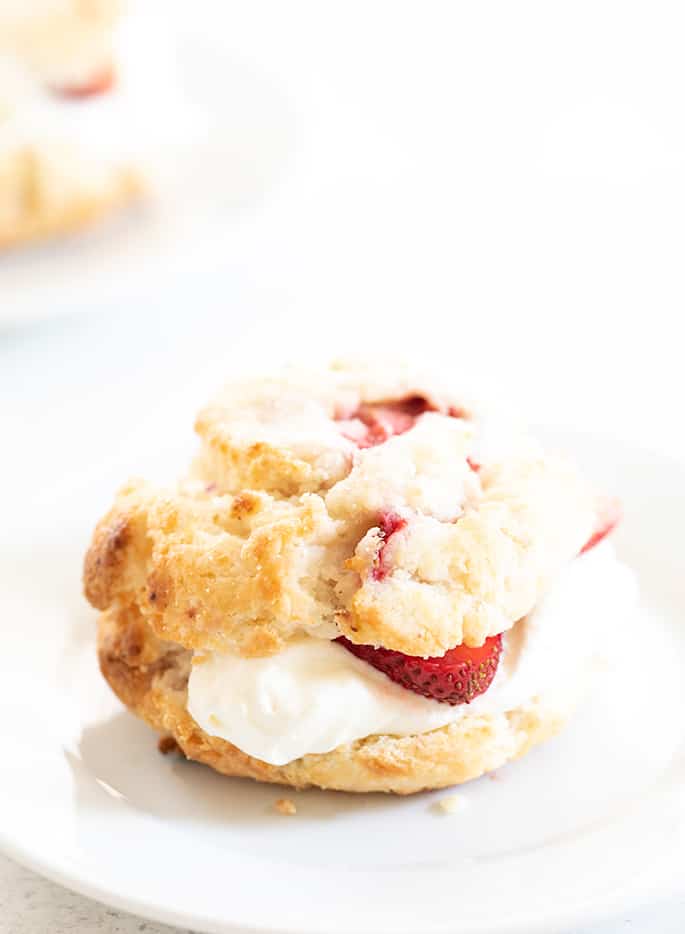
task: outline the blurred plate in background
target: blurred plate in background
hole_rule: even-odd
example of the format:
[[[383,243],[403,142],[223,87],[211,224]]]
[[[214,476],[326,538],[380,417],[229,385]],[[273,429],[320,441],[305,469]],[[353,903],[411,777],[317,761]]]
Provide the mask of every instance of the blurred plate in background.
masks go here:
[[[110,302],[160,290],[180,269],[187,275],[222,264],[228,240],[238,232],[242,221],[277,181],[286,165],[294,128],[293,116],[281,90],[250,59],[228,54],[219,31],[211,29],[184,4],[159,0],[132,0],[118,37],[119,77],[117,88],[106,96],[70,105],[68,129],[73,133],[92,133],[105,118],[113,124],[108,130],[125,136],[123,146],[142,166],[149,180],[149,195],[137,206],[81,232],[0,253],[0,325],[15,325],[81,310],[94,311]]]

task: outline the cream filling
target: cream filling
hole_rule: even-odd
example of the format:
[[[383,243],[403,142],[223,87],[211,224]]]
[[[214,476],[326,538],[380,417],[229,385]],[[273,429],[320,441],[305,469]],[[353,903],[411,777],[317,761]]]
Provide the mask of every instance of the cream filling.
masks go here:
[[[206,733],[226,740],[248,754],[278,767],[307,754],[328,752],[343,744],[376,734],[404,735],[424,733],[469,717],[504,713],[541,697],[548,706],[567,707],[567,695],[574,692],[601,659],[636,600],[637,590],[632,572],[616,559],[612,546],[607,541],[569,564],[535,610],[504,635],[504,651],[496,677],[488,691],[468,705],[451,706],[419,696],[390,681],[387,677],[336,643],[306,636],[277,655],[263,658],[201,653],[194,661],[188,687],[188,711]]]

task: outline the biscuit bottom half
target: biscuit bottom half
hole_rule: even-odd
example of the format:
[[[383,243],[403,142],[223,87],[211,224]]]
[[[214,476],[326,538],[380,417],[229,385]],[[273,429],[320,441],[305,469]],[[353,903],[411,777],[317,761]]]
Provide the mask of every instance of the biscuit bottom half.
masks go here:
[[[204,732],[187,712],[187,688],[192,653],[178,645],[158,640],[134,606],[112,608],[101,615],[98,630],[98,652],[101,671],[121,702],[165,737],[172,737],[187,759],[204,763],[222,774],[301,788],[316,787],[353,792],[387,792],[407,794],[466,782],[525,754],[532,747],[557,734],[573,711],[582,692],[568,700],[567,709],[554,708],[537,699],[505,713],[469,715],[457,722],[423,734],[403,736],[375,735],[341,746],[327,753],[306,755],[282,766],[274,766],[247,755],[229,742]]]

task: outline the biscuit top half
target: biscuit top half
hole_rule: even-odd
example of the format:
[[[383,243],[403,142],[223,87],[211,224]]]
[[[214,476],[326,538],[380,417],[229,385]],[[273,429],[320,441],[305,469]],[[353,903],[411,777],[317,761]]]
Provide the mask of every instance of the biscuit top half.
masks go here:
[[[268,378],[234,381],[200,414],[195,425],[202,443],[197,457],[175,489],[160,489],[142,482],[128,483],[97,527],[84,566],[86,596],[97,609],[135,605],[159,638],[191,648],[237,653],[247,656],[274,654],[304,634],[329,639],[344,635],[353,642],[381,646],[415,656],[439,656],[458,644],[481,645],[486,638],[505,631],[531,611],[549,583],[592,535],[597,503],[576,470],[523,433],[477,413],[469,402],[433,377],[385,367],[336,365],[315,374],[289,370]]]

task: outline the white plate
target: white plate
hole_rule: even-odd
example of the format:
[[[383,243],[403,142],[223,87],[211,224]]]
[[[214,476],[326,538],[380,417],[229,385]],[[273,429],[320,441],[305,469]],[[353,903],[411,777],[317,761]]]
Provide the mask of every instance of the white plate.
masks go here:
[[[461,789],[470,806],[460,815],[446,816],[433,806],[445,793],[424,794],[408,799],[315,792],[296,793],[297,817],[284,818],[272,810],[280,789],[219,777],[206,768],[158,755],[154,734],[121,708],[98,676],[93,655],[94,615],[79,597],[80,561],[94,515],[110,495],[95,469],[81,471],[79,496],[57,494],[32,512],[24,503],[6,510],[0,610],[3,623],[3,652],[0,658],[0,710],[4,752],[0,778],[0,839],[8,854],[53,879],[114,906],[152,918],[214,933],[240,930],[321,934],[439,932],[547,932],[624,909],[627,904],[681,884],[685,862],[685,708],[681,685],[671,675],[685,664],[684,590],[680,531],[685,525],[681,466],[604,440],[569,439],[599,482],[621,494],[628,516],[617,538],[620,552],[639,572],[647,630],[625,635],[634,646],[624,670],[611,672],[564,734],[526,758]]]

